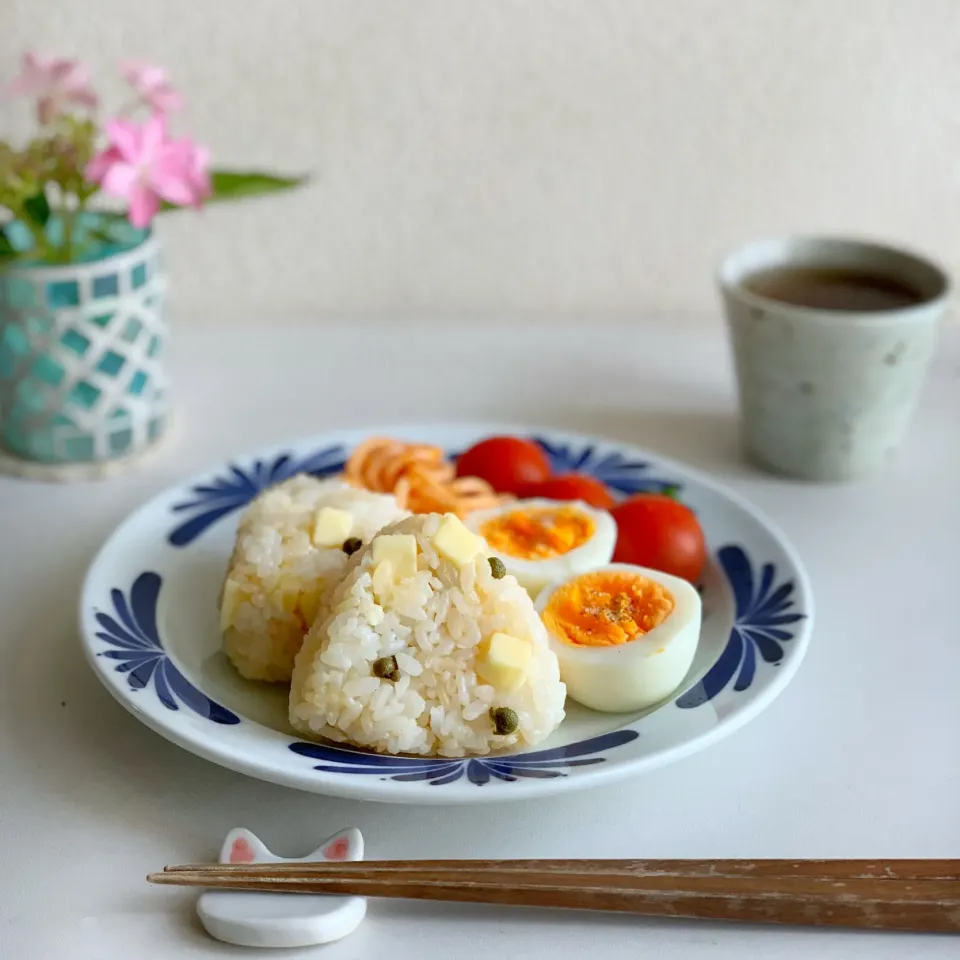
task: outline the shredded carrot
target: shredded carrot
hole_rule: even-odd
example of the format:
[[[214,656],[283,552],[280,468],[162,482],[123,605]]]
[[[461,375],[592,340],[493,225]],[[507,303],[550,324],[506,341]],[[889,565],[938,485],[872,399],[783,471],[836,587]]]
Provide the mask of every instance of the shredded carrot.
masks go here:
[[[474,510],[497,506],[512,499],[496,493],[486,481],[476,477],[457,477],[455,465],[446,460],[442,449],[434,446],[408,443],[392,438],[373,437],[358,445],[352,453],[345,466],[344,477],[350,484],[376,492],[393,493],[402,507],[415,513],[452,512],[461,517]]]

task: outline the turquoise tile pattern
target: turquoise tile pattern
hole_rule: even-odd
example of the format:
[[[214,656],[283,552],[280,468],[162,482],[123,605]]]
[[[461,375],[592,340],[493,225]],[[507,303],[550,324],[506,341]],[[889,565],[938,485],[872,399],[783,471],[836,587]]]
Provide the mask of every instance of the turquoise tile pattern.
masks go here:
[[[162,437],[168,421],[167,376],[163,361],[168,332],[163,315],[166,282],[156,238],[149,236],[137,246],[101,259],[68,267],[14,264],[0,274],[0,447],[9,454],[34,461],[60,464],[108,460],[136,453]]]

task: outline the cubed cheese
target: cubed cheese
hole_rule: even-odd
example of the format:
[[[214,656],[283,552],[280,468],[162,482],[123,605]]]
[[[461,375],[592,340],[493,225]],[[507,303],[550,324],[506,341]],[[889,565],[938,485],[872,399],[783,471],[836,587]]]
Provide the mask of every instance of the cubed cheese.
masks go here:
[[[466,528],[459,518],[449,513],[442,520],[433,540],[435,547],[442,556],[460,566],[472,561],[485,547],[483,539]]]
[[[392,570],[392,577],[396,583],[415,575],[417,568],[417,547],[416,538],[410,534],[383,534],[375,537],[372,542],[372,559],[375,565],[379,566],[383,561],[388,561]]]
[[[237,583],[233,579],[227,578],[224,584],[221,598],[220,613],[220,628],[221,632],[225,631],[231,626],[234,614],[239,598],[239,588]]]
[[[518,689],[526,681],[526,671],[533,654],[530,642],[502,632],[496,632],[480,645],[475,668],[477,675],[483,680],[502,691],[510,691]]]
[[[317,512],[314,523],[312,539],[314,545],[320,547],[340,546],[350,535],[353,524],[353,518],[349,512],[331,507],[322,507]]]
[[[378,605],[391,596],[395,585],[392,563],[388,560],[383,560],[373,568],[371,579],[371,585],[375,601]],[[341,604],[341,612],[345,612],[350,609],[349,605],[352,601],[348,600]]]

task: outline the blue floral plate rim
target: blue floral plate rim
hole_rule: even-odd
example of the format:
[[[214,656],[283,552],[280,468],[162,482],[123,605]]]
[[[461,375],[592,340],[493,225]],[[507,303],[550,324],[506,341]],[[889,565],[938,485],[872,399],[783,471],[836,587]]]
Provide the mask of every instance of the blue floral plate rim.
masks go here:
[[[510,424],[432,424],[335,431],[266,448],[174,485],[132,513],[108,539],[90,566],[80,598],[80,631],[87,662],[115,698],[147,726],[191,752],[239,772],[265,780],[320,794],[403,803],[472,803],[526,798],[576,790],[652,770],[712,745],[760,714],[790,683],[807,651],[813,620],[813,598],[808,577],[796,552],[777,525],[739,494],[692,468],[637,445],[596,435]],[[528,435],[541,442],[557,469],[578,469],[599,476],[622,494],[668,488],[701,514],[719,580],[707,585],[703,597],[719,601],[710,649],[699,672],[654,712],[636,717],[613,718],[607,728],[585,725],[580,735],[561,727],[561,739],[512,755],[466,759],[381,757],[332,745],[306,743],[287,730],[252,719],[209,685],[203,670],[183,660],[172,641],[182,633],[200,634],[201,615],[183,631],[170,630],[157,608],[167,579],[177,591],[185,560],[203,550],[220,549],[232,533],[238,511],[263,486],[305,468],[321,476],[338,470],[349,447],[375,433],[439,444],[452,453],[495,432]],[[204,628],[202,644],[212,643]]]

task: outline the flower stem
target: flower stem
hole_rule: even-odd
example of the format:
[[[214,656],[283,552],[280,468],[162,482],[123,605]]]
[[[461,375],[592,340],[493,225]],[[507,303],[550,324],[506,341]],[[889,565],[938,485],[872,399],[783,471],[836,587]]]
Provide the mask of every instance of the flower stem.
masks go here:
[[[73,241],[75,213],[67,208],[65,203],[62,211],[63,225],[63,235],[62,254],[63,262],[67,264],[73,262]]]
[[[34,251],[38,260],[45,261],[49,261],[52,252],[46,236],[44,228],[32,222],[28,216],[25,215],[20,218],[21,222],[25,223],[30,232],[34,242]]]

